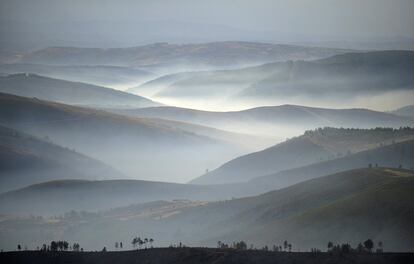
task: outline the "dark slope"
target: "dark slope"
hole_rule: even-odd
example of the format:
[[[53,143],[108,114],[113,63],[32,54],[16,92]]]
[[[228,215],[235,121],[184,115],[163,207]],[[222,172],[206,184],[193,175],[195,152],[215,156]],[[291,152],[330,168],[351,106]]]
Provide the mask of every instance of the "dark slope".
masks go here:
[[[18,264],[23,263],[41,264],[46,263],[66,263],[89,264],[93,263],[108,264],[112,263],[127,264],[149,263],[160,264],[191,264],[195,263],[202,264],[226,264],[230,263],[247,264],[272,264],[276,263],[293,264],[315,264],[326,263],[349,264],[391,264],[395,263],[406,264],[412,263],[414,259],[414,254],[410,253],[365,254],[350,255],[346,257],[324,253],[315,254],[307,252],[286,254],[274,252],[268,252],[260,250],[242,251],[238,251],[230,249],[202,248],[157,248],[145,250],[135,251],[107,252],[71,252],[47,253],[26,251],[24,252],[6,252],[0,254],[0,260],[5,262]]]
[[[182,176],[181,181],[187,179],[193,175],[203,172],[207,166],[213,166],[238,154],[243,153],[238,147],[226,142],[199,135],[171,126],[161,125],[159,121],[154,122],[149,119],[127,117],[106,112],[15,96],[4,94],[0,94],[0,119],[3,124],[14,127],[40,137],[48,136],[54,142],[65,147],[74,148],[87,155],[99,159],[136,179],[175,179]],[[193,162],[191,167],[185,166],[189,162]]]
[[[83,83],[73,82],[50,78],[32,74],[15,74],[0,78],[0,92],[5,93],[28,97],[35,97],[39,99],[77,105],[83,105],[101,107],[119,107],[124,108],[147,107],[160,105],[160,104],[139,96],[119,91],[112,89]]]
[[[55,145],[47,139],[42,140],[27,134],[6,127],[0,126],[0,192],[22,187],[31,184],[50,180],[63,179],[99,179],[122,178],[122,174],[116,171],[110,167],[98,161],[78,153],[72,150]]]
[[[238,64],[242,65],[292,59],[310,59],[326,57],[340,53],[345,52],[345,50],[325,48],[318,48],[288,45],[230,41],[226,42],[218,42],[194,44],[178,44],[158,43],[135,47],[127,48],[112,48],[108,49],[90,48],[60,47],[53,47],[40,50],[22,56],[19,62],[45,64],[68,65],[107,65],[130,66],[146,66],[191,65],[194,67],[199,65],[216,66],[233,66]]]
[[[261,176],[269,174],[274,174],[285,170],[297,168],[316,163],[315,168],[322,165],[318,165],[320,162],[334,159],[338,157],[345,156],[344,161],[334,165],[324,165],[332,168],[338,168],[333,172],[366,166],[370,163],[391,166],[398,166],[398,156],[397,149],[393,148],[388,149],[390,157],[387,162],[386,151],[382,156],[373,154],[371,159],[359,157],[371,154],[361,154],[356,157],[354,153],[379,147],[385,144],[412,139],[414,138],[414,129],[372,129],[368,130],[360,129],[345,129],[325,128],[312,131],[308,131],[303,135],[258,152],[253,153],[239,157],[224,164],[220,167],[191,181],[193,183],[204,184],[238,182],[246,181]],[[408,166],[414,166],[413,160],[407,152],[407,156],[401,160],[401,164]],[[313,172],[303,168],[303,173],[310,173],[309,175],[329,174],[319,170]],[[402,147],[409,149],[411,145],[408,141],[407,143],[401,143]],[[272,187],[279,187],[276,179],[272,183]],[[328,161],[322,164],[332,164]],[[371,153],[376,153],[375,148]]]

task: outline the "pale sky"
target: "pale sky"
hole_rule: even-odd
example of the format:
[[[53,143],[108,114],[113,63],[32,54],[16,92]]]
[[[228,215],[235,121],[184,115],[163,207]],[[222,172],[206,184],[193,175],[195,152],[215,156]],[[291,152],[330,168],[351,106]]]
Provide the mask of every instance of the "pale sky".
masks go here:
[[[48,40],[56,41],[91,42],[98,40],[124,45],[157,41],[188,42],[210,40],[226,40],[225,38],[244,40],[295,41],[367,40],[377,39],[414,38],[414,1],[410,0],[256,0],[151,0],[144,1],[121,0],[0,0],[1,30],[2,41],[15,38],[24,40],[41,42]],[[200,32],[197,28],[204,28]]]

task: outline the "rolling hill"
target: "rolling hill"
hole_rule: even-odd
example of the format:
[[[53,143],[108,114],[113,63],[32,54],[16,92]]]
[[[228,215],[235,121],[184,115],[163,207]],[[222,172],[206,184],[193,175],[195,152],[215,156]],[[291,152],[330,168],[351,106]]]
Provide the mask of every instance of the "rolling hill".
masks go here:
[[[35,227],[42,230],[24,241],[31,246],[47,238],[60,239],[64,238],[70,241],[81,241],[84,248],[100,248],[113,244],[113,241],[126,241],[135,234],[146,237],[153,237],[157,245],[162,246],[181,242],[187,245],[215,246],[218,240],[227,243],[241,239],[258,247],[266,245],[282,244],[285,239],[292,243],[294,251],[308,249],[312,247],[326,248],[327,241],[338,243],[350,243],[355,247],[357,243],[371,237],[376,242],[383,241],[387,251],[412,251],[414,246],[412,221],[413,217],[412,189],[414,185],[413,171],[387,168],[367,168],[352,170],[307,181],[282,189],[255,196],[238,199],[207,203],[183,201],[157,202],[130,206],[97,213],[71,212],[59,218],[20,218],[4,216],[0,224],[3,237],[14,231],[11,241],[3,241],[1,246],[14,245],[28,233],[32,233]],[[94,230],[93,234],[87,230]]]
[[[272,174],[287,170],[292,169],[309,165],[302,170],[303,174],[310,175],[323,175],[344,170],[367,166],[370,163],[391,166],[398,166],[399,162],[407,166],[414,166],[414,162],[411,158],[409,149],[412,145],[409,140],[414,140],[414,130],[409,128],[403,129],[347,129],[325,128],[312,131],[308,131],[303,135],[286,141],[261,151],[239,157],[224,164],[215,170],[209,172],[191,181],[191,183],[204,184],[239,182],[244,182],[263,175]],[[384,145],[388,145],[401,141],[406,141],[401,143],[401,148],[407,149],[407,155],[403,157],[392,146],[387,147],[384,153],[380,155]],[[309,166],[328,168],[337,170],[325,172],[309,170]],[[270,186],[279,188],[278,179],[275,179]],[[292,172],[291,176],[286,179],[293,179],[296,173]],[[340,162],[334,158],[343,157]]]
[[[123,175],[112,168],[98,161],[78,153],[70,149],[61,147],[52,143],[46,138],[42,140],[27,134],[0,125],[0,192],[23,187],[32,184],[51,180],[64,179],[83,179],[83,180],[120,178],[124,177]]]
[[[12,191],[0,194],[0,211],[5,214],[29,214],[52,215],[63,214],[72,210],[83,211],[96,212],[113,208],[127,206],[132,204],[153,202],[157,204],[165,204],[161,202],[154,202],[164,200],[169,201],[176,200],[185,202],[189,199],[193,200],[208,201],[213,201],[223,199],[230,199],[231,195],[227,191],[236,187],[220,185],[210,186],[193,185],[164,182],[145,181],[137,180],[121,180],[102,180],[98,181],[76,180],[63,180],[49,181],[32,185]]]
[[[127,108],[159,106],[160,104],[139,96],[119,91],[112,89],[83,83],[73,82],[50,78],[32,74],[15,74],[1,77],[0,78],[0,92],[5,93],[28,97],[35,97],[39,99],[59,102],[69,104],[90,106],[97,107],[114,107]]]
[[[28,53],[22,56],[18,62],[23,63],[62,65],[101,65],[124,66],[140,66],[155,67],[178,66],[189,68],[195,68],[199,66],[214,66],[225,67],[238,65],[255,64],[266,62],[281,61],[291,59],[311,59],[325,57],[344,52],[345,50],[338,49],[306,47],[301,46],[247,42],[227,41],[229,42],[217,42],[194,44],[179,44],[157,43],[142,46],[127,48],[111,48],[107,49],[93,48],[59,47],[52,47]]]
[[[48,136],[52,141],[62,146],[74,149],[91,157],[101,160],[135,179],[156,179],[184,181],[202,172],[207,168],[216,166],[221,162],[244,152],[243,147],[237,146],[231,143],[196,134],[185,130],[177,129],[177,126],[168,125],[149,119],[127,117],[102,111],[16,96],[1,93],[0,100],[0,119],[3,124],[29,133],[41,137]],[[191,167],[187,166],[189,162],[193,163]]]
[[[137,109],[107,109],[110,111],[121,114],[136,117],[158,118],[185,122],[218,128],[230,131],[236,131],[240,133],[264,135],[276,139],[280,141],[290,137],[300,135],[306,130],[329,126],[330,127],[351,127],[360,128],[393,127],[410,126],[414,125],[414,119],[407,117],[403,117],[392,114],[364,109],[336,109],[318,108],[293,105],[282,105],[280,106],[259,107],[240,111],[220,112],[204,111],[184,108],[164,106],[162,107],[153,107]]]
[[[374,51],[362,53],[347,53],[312,61],[306,61],[300,60],[271,63],[260,66],[229,70],[180,73],[173,75],[163,76],[130,89],[129,91],[151,97],[156,100],[186,103],[191,104],[191,100],[195,100],[200,96],[222,104],[240,108],[240,105],[256,106],[261,105],[273,105],[282,103],[297,104],[310,104],[328,107],[341,107],[353,105],[357,107],[370,105],[377,106],[376,102],[391,92],[403,103],[410,103],[413,97],[411,93],[414,81],[413,75],[414,69],[414,51]]]
[[[392,144],[360,152],[343,157],[317,163],[297,168],[286,170],[255,178],[250,181],[250,184],[259,188],[266,186],[270,186],[274,189],[282,188],[294,184],[318,177],[352,169],[363,168],[369,166],[384,166],[396,168],[398,167],[412,169],[414,168],[414,141],[413,139]]]

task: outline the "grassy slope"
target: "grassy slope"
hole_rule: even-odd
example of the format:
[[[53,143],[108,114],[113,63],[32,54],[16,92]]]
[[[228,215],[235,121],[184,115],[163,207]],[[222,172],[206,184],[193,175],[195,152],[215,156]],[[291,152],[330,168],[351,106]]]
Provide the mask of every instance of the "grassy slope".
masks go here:
[[[207,184],[225,182],[238,182],[250,180],[256,177],[271,174],[275,174],[282,171],[313,164],[317,167],[319,162],[376,148],[383,145],[401,141],[409,140],[414,138],[414,130],[408,130],[376,129],[370,130],[326,128],[322,130],[310,131],[299,137],[287,141],[261,151],[242,156],[228,162],[217,169],[206,174],[192,181],[192,183]],[[384,156],[376,161],[374,158],[368,159],[359,157],[355,157],[351,156],[341,163],[343,167],[338,167],[338,171],[352,168],[363,167],[369,163],[378,163],[385,162],[386,157]],[[409,155],[400,161],[406,166],[414,166],[409,159]],[[393,164],[389,162],[385,166],[396,166],[399,164]],[[323,175],[330,174],[319,172]],[[331,164],[327,162],[325,164]]]

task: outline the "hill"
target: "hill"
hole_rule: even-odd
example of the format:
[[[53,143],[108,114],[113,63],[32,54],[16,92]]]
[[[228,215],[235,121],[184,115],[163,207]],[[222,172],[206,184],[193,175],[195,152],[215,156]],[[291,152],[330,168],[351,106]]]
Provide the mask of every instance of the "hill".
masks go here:
[[[36,51],[23,55],[18,62],[23,63],[48,64],[61,65],[102,65],[125,66],[141,66],[153,67],[178,66],[190,68],[196,68],[202,66],[216,66],[225,67],[239,65],[254,64],[292,59],[309,59],[325,57],[346,51],[340,49],[318,48],[288,45],[247,42],[227,41],[229,42],[217,42],[194,44],[179,44],[157,43],[142,46],[127,48],[111,48],[107,49],[93,48],[59,47],[52,47]]]
[[[411,140],[414,139],[414,130],[409,128],[401,129],[347,129],[325,128],[306,132],[301,136],[286,141],[261,151],[248,154],[229,161],[218,168],[191,181],[191,183],[204,184],[239,182],[247,181],[260,176],[271,174],[312,164],[316,167],[320,164],[328,164],[331,169],[336,168],[336,170],[325,174],[366,166],[370,163],[391,166],[398,166],[400,163],[406,166],[414,166],[414,160],[411,160],[410,153],[403,157],[399,163],[396,157],[400,157],[397,150],[391,146],[381,155],[378,154],[382,151],[379,147],[401,141]],[[323,171],[319,170],[313,174],[313,170],[303,169],[303,173],[311,175],[323,175]],[[411,141],[401,142],[401,147],[409,149]],[[330,164],[337,162],[334,159],[340,157],[344,157],[341,163],[335,166]],[[275,180],[271,186],[276,188],[275,183],[279,180]],[[358,155],[354,154],[362,151],[365,154]],[[371,149],[374,149],[370,152],[364,152]],[[389,157],[385,154],[389,153]],[[289,179],[293,179],[292,175]]]
[[[185,204],[190,204],[190,200],[213,201],[219,199],[230,199],[231,197],[229,190],[238,188],[235,186],[204,186],[164,182],[160,182],[136,180],[124,180],[103,180],[97,181],[75,180],[61,180],[49,181],[32,185],[27,187],[0,194],[0,211],[4,214],[25,214],[54,215],[63,214],[72,210],[79,211],[97,212],[103,210],[139,203],[153,203],[156,205],[168,206],[170,202],[161,202],[162,200],[169,201],[181,201]],[[198,205],[204,204],[206,202],[199,202]]]
[[[74,82],[82,82],[107,87],[129,87],[149,80],[153,78],[153,74],[147,71],[135,68],[115,66],[87,65],[53,65],[31,64],[23,64],[15,63],[13,64],[0,64],[0,72],[6,74],[30,73],[57,79],[61,79]]]
[[[395,110],[393,111],[391,111],[391,113],[402,116],[405,116],[413,118],[414,116],[414,105],[409,105]]]
[[[385,96],[390,92],[400,92],[392,94],[401,103],[410,103],[412,98],[411,94],[414,81],[412,73],[414,69],[414,51],[374,51],[373,52],[347,53],[317,60],[309,61],[298,60],[272,63],[240,69],[215,71],[193,72],[163,76],[128,90],[165,102],[170,101],[185,103],[191,107],[191,102],[201,96],[215,102],[239,108],[243,106],[272,105],[283,103],[296,104],[310,104],[329,107],[360,106],[366,107],[368,102],[373,107],[378,107],[381,98]]]
[[[35,97],[39,99],[59,102],[68,104],[92,106],[97,107],[112,107],[131,108],[142,107],[159,106],[160,104],[139,96],[119,91],[112,89],[83,83],[73,82],[50,78],[32,74],[14,74],[3,77],[0,77],[0,92],[5,93],[28,97]]]
[[[236,131],[240,133],[265,135],[280,140],[290,137],[302,134],[305,130],[314,129],[320,127],[349,127],[360,128],[393,127],[398,128],[402,126],[409,126],[414,125],[414,119],[407,117],[403,117],[392,114],[364,109],[335,109],[308,107],[296,105],[282,105],[278,106],[259,107],[240,111],[219,112],[205,111],[167,106],[136,109],[110,109],[109,111],[135,117],[159,118],[179,121],[213,127],[230,131]]]
[[[252,179],[251,184],[257,187],[262,186],[272,186],[272,188],[281,188],[300,182],[318,177],[352,169],[363,168],[369,166],[387,166],[396,168],[397,167],[412,169],[414,168],[414,140],[409,140],[369,150],[364,151],[343,157],[317,163],[297,168],[290,169]]]
[[[87,155],[98,159],[125,173],[128,177],[136,179],[148,179],[185,181],[191,177],[205,171],[205,169],[244,152],[243,148],[227,142],[200,135],[165,124],[161,125],[159,121],[155,122],[150,119],[132,118],[101,111],[5,94],[0,94],[0,119],[4,125],[16,128],[42,138],[48,136],[51,141],[65,147],[73,148]],[[191,167],[186,166],[189,162],[193,163]]]
[[[42,140],[27,134],[0,125],[0,192],[22,187],[31,184],[50,180],[71,178],[72,179],[97,179],[122,178],[122,174],[116,171],[110,167],[98,161],[78,153],[70,149],[61,147],[50,142],[47,138]]]
[[[177,201],[152,203],[125,207],[97,213],[73,212],[57,218],[36,218],[4,216],[0,224],[2,237],[10,237],[9,241],[1,241],[2,248],[10,248],[23,241],[31,248],[48,239],[64,239],[70,241],[78,241],[86,248],[95,249],[110,245],[117,241],[128,241],[135,235],[142,237],[153,237],[159,246],[182,243],[193,246],[215,246],[219,240],[225,243],[242,240],[257,247],[279,245],[288,240],[293,246],[293,251],[308,249],[314,247],[325,249],[328,240],[337,243],[349,243],[354,247],[360,242],[370,238],[377,242],[383,240],[385,251],[412,251],[414,248],[412,220],[414,220],[412,198],[412,189],[414,185],[414,172],[409,170],[386,168],[367,168],[343,172],[302,182],[289,187],[256,196],[208,203]],[[35,228],[41,228],[41,232],[29,237],[25,234],[32,233]]]

